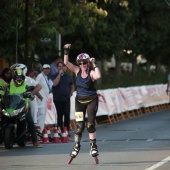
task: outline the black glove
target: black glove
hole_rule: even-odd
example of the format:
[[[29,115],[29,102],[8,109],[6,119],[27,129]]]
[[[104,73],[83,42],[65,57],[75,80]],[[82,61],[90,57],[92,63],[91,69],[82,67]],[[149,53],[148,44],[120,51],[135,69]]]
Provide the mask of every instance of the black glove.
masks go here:
[[[29,98],[30,100],[34,100],[35,96],[30,92],[26,92],[25,94],[24,92],[24,98]]]
[[[69,52],[70,48],[64,46],[63,48],[64,50],[64,55],[69,55]]]
[[[91,60],[92,69],[95,69],[97,67],[96,60],[94,59]]]

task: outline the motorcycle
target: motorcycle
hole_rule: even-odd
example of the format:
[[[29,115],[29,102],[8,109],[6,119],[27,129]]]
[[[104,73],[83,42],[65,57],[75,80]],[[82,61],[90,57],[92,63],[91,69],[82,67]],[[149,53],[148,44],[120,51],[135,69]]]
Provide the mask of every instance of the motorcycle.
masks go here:
[[[28,103],[23,99],[25,98],[29,98],[32,96],[33,98],[31,91],[35,88],[32,86],[27,86],[26,91],[26,92],[19,94],[9,94],[9,89],[5,90],[4,90],[2,86],[0,86],[0,90],[4,91],[4,95],[2,95],[0,96],[1,104],[1,130],[0,134],[1,140],[4,144],[6,149],[12,149],[14,144],[16,143],[20,146],[22,147],[26,145],[27,140],[30,136],[29,132],[27,130],[26,119],[26,115],[28,112]]]

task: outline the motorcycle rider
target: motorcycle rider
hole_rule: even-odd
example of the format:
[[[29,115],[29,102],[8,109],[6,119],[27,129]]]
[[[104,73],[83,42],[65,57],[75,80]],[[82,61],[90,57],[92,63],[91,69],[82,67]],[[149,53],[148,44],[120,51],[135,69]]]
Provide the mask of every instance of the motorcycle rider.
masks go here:
[[[37,95],[39,90],[41,89],[41,85],[37,83],[34,79],[31,78],[26,76],[27,71],[27,67],[23,64],[18,64],[18,63],[16,64],[11,66],[11,69],[13,77],[13,81],[16,83],[17,83],[15,79],[16,79],[15,71],[17,70],[21,70],[23,72],[21,72],[23,77],[24,77],[22,81],[23,81],[23,83],[29,86],[33,86],[35,87],[33,91],[32,92],[33,95]],[[33,145],[35,148],[39,148],[42,147],[39,143],[37,138],[36,127],[35,127],[33,119],[31,114],[30,107],[26,116],[26,120],[28,125],[28,129],[31,135],[33,143]],[[42,98],[42,96],[38,96]]]
[[[24,83],[25,77],[22,73],[22,70],[15,70],[13,74],[13,82],[10,83],[9,89],[9,93],[12,94],[20,94],[25,92],[26,90],[26,86],[28,86]],[[21,136],[20,135],[26,128],[26,119],[21,120],[23,121],[18,121],[17,126],[17,136]],[[34,96],[30,93],[30,96],[27,97],[34,98]],[[25,102],[28,103],[28,99],[26,98],[24,98]],[[27,118],[27,113],[26,116]]]
[[[42,86],[36,81],[32,78],[28,76],[26,76],[27,72],[27,70],[28,70],[26,65],[19,63],[14,64],[16,65],[11,66],[11,68],[12,70],[19,69],[23,70],[23,73],[25,77],[25,83],[29,86],[33,86],[35,87],[33,91],[31,92],[35,95],[36,95],[42,102],[43,98],[39,92],[42,88]],[[37,127],[38,127],[37,120],[37,111],[38,113],[37,103],[36,99],[32,101],[29,101],[30,108],[31,114],[33,118],[34,123],[36,126]]]

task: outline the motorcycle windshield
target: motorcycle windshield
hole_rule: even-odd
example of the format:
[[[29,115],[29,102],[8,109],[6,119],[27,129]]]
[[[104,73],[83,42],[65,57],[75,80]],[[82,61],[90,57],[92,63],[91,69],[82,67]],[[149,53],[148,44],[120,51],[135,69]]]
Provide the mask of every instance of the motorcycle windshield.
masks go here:
[[[22,98],[20,95],[14,94],[12,95],[7,95],[3,96],[3,100],[2,98],[3,102],[7,108],[15,108],[15,106],[19,103],[21,103],[19,102],[23,99]]]

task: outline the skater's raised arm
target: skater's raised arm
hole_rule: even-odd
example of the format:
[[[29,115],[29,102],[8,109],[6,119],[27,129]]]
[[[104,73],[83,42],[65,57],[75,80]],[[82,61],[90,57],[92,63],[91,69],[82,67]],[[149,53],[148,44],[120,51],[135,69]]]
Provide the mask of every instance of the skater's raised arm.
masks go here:
[[[77,75],[78,72],[80,68],[72,63],[70,62],[69,61],[69,53],[71,46],[71,44],[65,44],[64,47],[64,64],[73,72]]]

